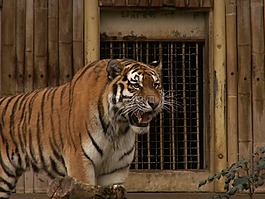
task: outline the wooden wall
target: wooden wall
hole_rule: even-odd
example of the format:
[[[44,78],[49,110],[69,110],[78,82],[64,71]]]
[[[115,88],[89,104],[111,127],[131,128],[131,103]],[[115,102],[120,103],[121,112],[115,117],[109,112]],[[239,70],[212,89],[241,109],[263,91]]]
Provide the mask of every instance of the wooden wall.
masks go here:
[[[83,53],[83,0],[65,0],[61,1],[57,0],[3,0],[2,17],[2,52],[1,95],[7,95],[15,93],[26,92],[41,87],[58,85],[69,81],[74,73],[84,64]]]
[[[133,7],[170,7],[189,8],[199,8],[197,7],[204,8],[208,8],[213,6],[213,0],[99,0],[99,5],[102,6],[111,6],[120,7],[124,6]]]
[[[54,86],[68,82],[76,71],[84,65],[83,44],[83,0],[3,0],[1,29],[2,27],[2,39],[1,74],[0,73],[1,81],[1,95],[9,95],[23,92],[27,92],[37,88],[49,86]],[[35,175],[31,172],[27,172],[19,181],[17,189],[18,192],[45,192],[47,185],[47,178],[42,175]]]
[[[9,95],[23,92],[27,92],[40,87],[55,86],[69,81],[75,72],[84,65],[83,30],[84,19],[83,12],[83,0],[3,0],[1,27],[1,46],[0,89],[0,95]],[[265,15],[264,0],[226,0],[226,25],[226,63],[222,66],[226,73],[225,81],[226,86],[225,107],[226,124],[224,122],[227,138],[227,152],[228,163],[232,163],[238,159],[251,158],[255,148],[265,145],[265,90],[264,43],[264,30]],[[133,0],[99,0],[99,6],[104,7],[126,6],[135,7],[143,6],[168,7],[209,8],[213,6],[213,0],[178,0],[174,1],[162,0],[143,1]],[[47,180],[40,175],[33,175],[30,171],[19,181],[18,192],[42,192],[46,190]],[[213,137],[214,132],[210,132]]]

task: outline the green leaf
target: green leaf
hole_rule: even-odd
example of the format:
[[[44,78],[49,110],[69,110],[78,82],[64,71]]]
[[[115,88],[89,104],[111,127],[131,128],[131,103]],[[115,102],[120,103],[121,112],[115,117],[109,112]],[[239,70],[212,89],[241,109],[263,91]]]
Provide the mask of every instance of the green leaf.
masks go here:
[[[233,187],[226,193],[231,196],[232,195],[234,195],[237,191],[237,187]]]
[[[216,175],[212,176],[207,179],[210,184],[213,180],[214,180],[215,176]]]
[[[263,174],[262,173],[260,177],[262,177],[260,178],[264,180],[265,178],[265,173],[264,173]]]
[[[256,183],[255,181],[255,186],[256,188],[263,185],[264,183],[264,181],[260,179],[260,181],[259,179]]]
[[[222,174],[221,172],[217,173],[216,173],[214,177],[215,178],[219,180],[221,178]]]
[[[207,182],[206,178],[205,180],[201,180],[199,183],[199,187],[197,188],[199,188],[207,183]]]

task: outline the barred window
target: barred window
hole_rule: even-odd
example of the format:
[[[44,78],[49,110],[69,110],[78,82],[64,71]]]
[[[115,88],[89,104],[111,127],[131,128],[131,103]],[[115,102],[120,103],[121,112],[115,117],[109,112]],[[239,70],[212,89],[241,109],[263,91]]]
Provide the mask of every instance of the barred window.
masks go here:
[[[163,86],[165,90],[165,95],[167,100],[173,100],[173,106],[167,106],[165,110],[158,116],[154,120],[151,124],[150,132],[145,135],[136,135],[136,147],[135,158],[131,166],[132,170],[170,170],[193,169],[200,169],[204,168],[203,117],[203,84],[202,80],[203,72],[203,58],[204,42],[158,41],[147,41],[143,40],[133,41],[121,40],[123,41],[101,39],[101,58],[128,58],[147,63],[156,60],[162,60],[163,67],[162,74]]]

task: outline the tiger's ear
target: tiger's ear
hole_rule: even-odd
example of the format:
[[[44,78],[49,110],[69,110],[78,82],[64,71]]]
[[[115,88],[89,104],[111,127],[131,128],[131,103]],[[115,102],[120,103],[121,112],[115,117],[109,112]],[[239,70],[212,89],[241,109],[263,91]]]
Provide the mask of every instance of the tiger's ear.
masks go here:
[[[110,60],[107,67],[108,77],[111,80],[115,79],[114,78],[122,73],[123,67],[119,61],[114,59],[113,59],[111,60]]]
[[[160,76],[162,73],[162,61],[160,60],[157,61],[154,61],[150,63],[151,67],[152,65],[153,67]]]

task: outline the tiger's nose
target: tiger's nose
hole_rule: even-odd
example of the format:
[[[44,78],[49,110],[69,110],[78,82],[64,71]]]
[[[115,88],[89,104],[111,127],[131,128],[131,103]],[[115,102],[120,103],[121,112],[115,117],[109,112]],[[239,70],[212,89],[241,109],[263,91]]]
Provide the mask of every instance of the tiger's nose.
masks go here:
[[[149,96],[147,100],[148,100],[148,103],[153,110],[155,110],[159,104],[158,100],[154,99],[156,98],[152,96]]]

